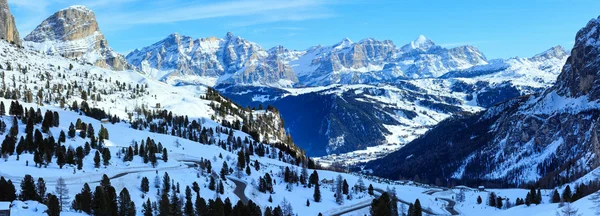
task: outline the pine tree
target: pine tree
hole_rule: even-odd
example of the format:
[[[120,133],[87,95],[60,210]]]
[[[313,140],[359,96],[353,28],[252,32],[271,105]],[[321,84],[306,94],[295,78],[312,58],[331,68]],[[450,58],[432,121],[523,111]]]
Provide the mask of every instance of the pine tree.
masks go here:
[[[186,187],[185,196],[185,203],[184,212],[186,216],[193,216],[195,212],[194,213],[194,208],[192,202],[192,191],[190,187],[188,186]]]
[[[148,193],[150,188],[149,183],[149,181],[147,177],[143,177],[141,181],[141,185],[140,187],[142,192],[144,193]]]
[[[373,216],[387,216],[392,215],[392,209],[390,205],[392,203],[389,194],[385,191],[379,198],[373,199],[372,204],[371,202],[370,214]],[[411,212],[409,212],[409,215],[411,215]]]
[[[223,163],[223,164],[222,168],[220,172],[220,176],[222,180],[226,180],[226,175],[230,172],[227,170],[229,170],[228,166],[225,160]]]
[[[162,157],[164,162],[166,163],[168,160],[168,155],[167,150],[165,147],[163,150]]]
[[[76,130],[74,125],[73,124],[72,122],[69,127],[68,134],[68,135],[70,138],[74,138],[76,135]]]
[[[215,180],[213,176],[210,176],[210,180],[208,188],[213,191],[216,189],[216,185]]]
[[[97,186],[94,192],[92,204],[92,208],[94,215],[110,215],[110,206],[108,202],[108,198],[104,190],[101,186]]]
[[[371,183],[368,188],[368,194],[370,195],[374,195],[374,189]]]
[[[92,214],[93,195],[91,191],[91,189],[87,183],[85,183],[82,189],[81,193],[77,194],[76,199],[77,206],[73,209],[80,210],[88,214]]]
[[[149,201],[149,197],[146,202],[142,205],[142,210],[143,216],[153,216],[153,211],[150,200]]]
[[[36,185],[36,189],[38,194],[37,196],[39,201],[41,202],[45,202],[46,193],[47,189],[46,184],[43,178],[39,177]]]
[[[306,205],[308,208],[310,206],[310,202],[307,198]]]
[[[345,178],[343,181],[343,185],[342,190],[343,194],[348,195],[349,190],[349,186]]]
[[[170,192],[171,186],[171,180],[167,172],[165,172],[165,174],[163,176],[163,181],[162,185],[163,185],[162,191],[163,193],[168,194]]]
[[[498,209],[502,209],[503,204],[502,199],[501,197],[497,197],[496,200],[497,198],[496,202],[496,206]]]
[[[314,191],[313,198],[315,202],[320,202],[321,200],[320,186],[318,183],[314,185]]]
[[[416,199],[414,205],[414,207],[413,216],[422,216],[422,209],[419,199]]]
[[[110,150],[108,148],[104,148],[102,152],[103,165],[106,166],[108,166],[110,162],[111,156]]]
[[[479,195],[477,198],[477,203],[480,204],[482,203],[482,199]]]
[[[552,199],[552,203],[559,203],[561,199],[560,194],[559,194],[557,189],[555,189],[553,193]]]
[[[199,194],[196,194],[195,204],[196,215],[205,215],[207,212],[207,205],[204,199],[199,196]]]
[[[164,191],[161,196],[161,198],[159,202],[159,211],[158,216],[170,216],[171,206],[171,204],[168,197],[168,193],[164,193]]]
[[[36,189],[35,183],[33,177],[30,175],[25,175],[24,178],[21,183],[21,188],[20,199],[24,201],[27,200],[38,200],[38,195]]]
[[[489,195],[488,200],[488,205],[494,207],[496,206],[496,194],[493,192],[492,191]]]
[[[171,202],[170,215],[175,216],[179,216],[183,215],[181,201],[180,203],[179,197],[178,197],[176,192],[174,191],[173,190],[171,197]]]
[[[537,205],[541,204],[542,200],[542,196],[541,191],[538,187],[536,194],[535,195],[535,204],[539,204]]]
[[[123,188],[119,195],[118,200],[118,209],[119,207],[118,214],[120,216],[135,216],[136,209],[134,204],[127,189],[128,188]]]
[[[48,208],[46,212],[48,215],[49,216],[60,216],[61,209],[60,208],[60,204],[58,199],[55,195],[51,194],[48,194],[47,200],[46,203],[45,203]]]
[[[570,185],[567,185],[565,189],[563,190],[562,197],[562,201],[567,202],[571,202],[572,197],[572,193],[570,187]]]

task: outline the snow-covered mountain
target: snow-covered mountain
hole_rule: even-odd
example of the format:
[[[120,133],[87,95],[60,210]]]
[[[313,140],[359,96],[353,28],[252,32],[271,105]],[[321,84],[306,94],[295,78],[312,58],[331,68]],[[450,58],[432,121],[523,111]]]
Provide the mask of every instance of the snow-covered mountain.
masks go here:
[[[15,23],[15,19],[10,11],[7,0],[0,0],[0,37],[4,40],[8,40],[6,41],[12,42],[18,45],[21,45],[21,39]]]
[[[370,163],[368,167],[378,175],[397,179],[400,174],[406,178],[411,178],[416,175],[429,181],[454,178],[467,182],[488,181],[502,182],[509,185],[521,185],[527,183],[537,183],[543,187],[553,186],[569,182],[586,174],[600,165],[600,144],[598,140],[600,108],[600,90],[596,85],[600,80],[600,47],[596,41],[600,34],[600,18],[591,21],[577,33],[573,49],[554,85],[539,93],[515,98],[491,107],[485,112],[444,121],[422,137],[415,140],[405,147],[383,159]],[[546,58],[561,53],[560,49],[552,49],[532,59]]]
[[[283,89],[263,87],[224,85],[217,86],[218,90],[244,106],[248,105],[271,104],[279,108],[289,131],[295,138],[296,142],[311,156],[321,156],[351,152],[353,160],[335,160],[350,163],[370,160],[384,155],[403,146],[426,132],[441,121],[452,116],[477,112],[501,102],[520,96],[537,92],[552,85],[568,56],[561,47],[555,47],[530,58],[513,58],[506,60],[494,60],[485,65],[476,66],[463,70],[452,71],[439,78],[432,78],[400,80],[391,83],[334,85],[304,88],[287,88]]]
[[[90,63],[100,67],[118,70],[123,70],[131,68],[124,57],[111,48],[99,28],[94,12],[83,6],[72,6],[57,12],[45,20],[28,35],[24,39],[24,44],[27,48],[51,55],[58,55],[73,59],[77,59],[85,63]]]
[[[173,34],[165,39],[150,46],[131,52],[127,57],[128,62],[145,72],[168,82],[200,83],[207,85],[229,84],[256,85],[280,87],[305,86],[319,86],[335,84],[362,84],[387,82],[402,78],[428,78],[437,77],[449,71],[464,69],[477,65],[487,64],[486,57],[474,46],[461,46],[449,49],[443,48],[422,36],[399,49],[391,40],[380,41],[369,37],[356,43],[347,38],[332,46],[316,46],[300,51],[287,49],[281,46],[277,46],[266,51],[257,44],[228,33],[225,38],[206,38],[194,40],[190,37]]]
[[[268,85],[284,87],[288,87],[297,82],[297,78],[288,64],[278,57],[275,50],[268,52],[259,45],[229,33],[223,38],[214,37],[195,39],[175,33],[165,39],[147,47],[134,51],[127,55],[128,62],[157,79],[173,84],[179,83],[194,84],[202,84],[213,87],[216,83],[225,84]]]

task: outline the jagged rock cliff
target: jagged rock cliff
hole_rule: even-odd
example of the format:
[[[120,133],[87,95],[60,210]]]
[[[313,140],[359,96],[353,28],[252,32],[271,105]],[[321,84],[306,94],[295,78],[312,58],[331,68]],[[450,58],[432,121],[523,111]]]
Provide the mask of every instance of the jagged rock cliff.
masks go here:
[[[19,33],[15,24],[15,20],[11,12],[10,11],[7,0],[0,0],[0,37],[3,39],[8,40],[8,41],[16,44],[21,45],[21,40],[19,34]]]
[[[130,68],[123,56],[117,53],[109,46],[108,42],[100,30],[93,11],[90,10],[83,6],[73,6],[57,12],[45,20],[28,35],[24,38],[26,47],[32,49],[49,54],[58,55],[73,59],[76,59],[102,67],[117,70],[124,70]]]

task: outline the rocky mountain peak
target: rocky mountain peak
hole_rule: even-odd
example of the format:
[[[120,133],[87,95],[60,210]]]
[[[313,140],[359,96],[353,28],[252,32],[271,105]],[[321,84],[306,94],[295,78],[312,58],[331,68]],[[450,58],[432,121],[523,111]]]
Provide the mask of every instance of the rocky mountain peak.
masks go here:
[[[593,19],[582,29],[578,31],[575,40],[575,44],[571,51],[571,55],[567,60],[559,77],[554,87],[558,94],[569,97],[578,97],[587,95],[591,101],[600,99],[600,71],[600,17],[597,19]]]
[[[534,59],[561,59],[569,55],[569,54],[562,46],[558,45],[559,46],[555,46],[547,50],[532,57]]]
[[[405,45],[400,49],[404,52],[409,52],[413,50],[427,51],[428,50],[431,48],[436,46],[436,44],[431,40],[427,38],[423,35],[419,35],[414,41],[412,41],[408,44]]]
[[[54,41],[71,41],[85,38],[91,36],[100,31],[96,19],[95,14],[84,6],[71,6],[57,12],[45,20],[38,26],[31,33],[25,37],[25,41],[37,42]]]
[[[7,0],[0,0],[0,36],[1,38],[17,44],[19,45],[21,44],[21,40],[16,26],[14,17],[10,11]]]
[[[49,54],[61,55],[68,58],[77,59],[102,67],[117,70],[122,70],[131,68],[122,56],[114,51],[109,47],[108,42],[100,30],[94,12],[84,6],[71,6],[55,13],[45,20],[33,30],[30,34],[25,37],[25,47]]]

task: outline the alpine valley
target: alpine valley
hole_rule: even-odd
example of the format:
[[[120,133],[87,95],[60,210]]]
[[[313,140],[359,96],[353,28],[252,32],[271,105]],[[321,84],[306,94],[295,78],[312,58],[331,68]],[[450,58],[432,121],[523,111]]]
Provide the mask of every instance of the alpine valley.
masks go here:
[[[50,215],[188,216],[195,215],[243,216],[344,215],[499,215],[596,215],[600,200],[600,144],[598,140],[600,108],[600,18],[592,20],[577,33],[571,51],[557,45],[532,56],[490,60],[476,47],[468,45],[449,47],[439,45],[422,35],[404,45],[396,45],[393,41],[368,38],[355,42],[347,38],[328,46],[318,45],[302,50],[292,50],[282,46],[267,48],[229,32],[223,37],[196,38],[174,33],[157,42],[122,55],[110,46],[93,11],[85,6],[69,6],[49,16],[22,39],[19,33],[8,0],[0,1],[0,216]]]

